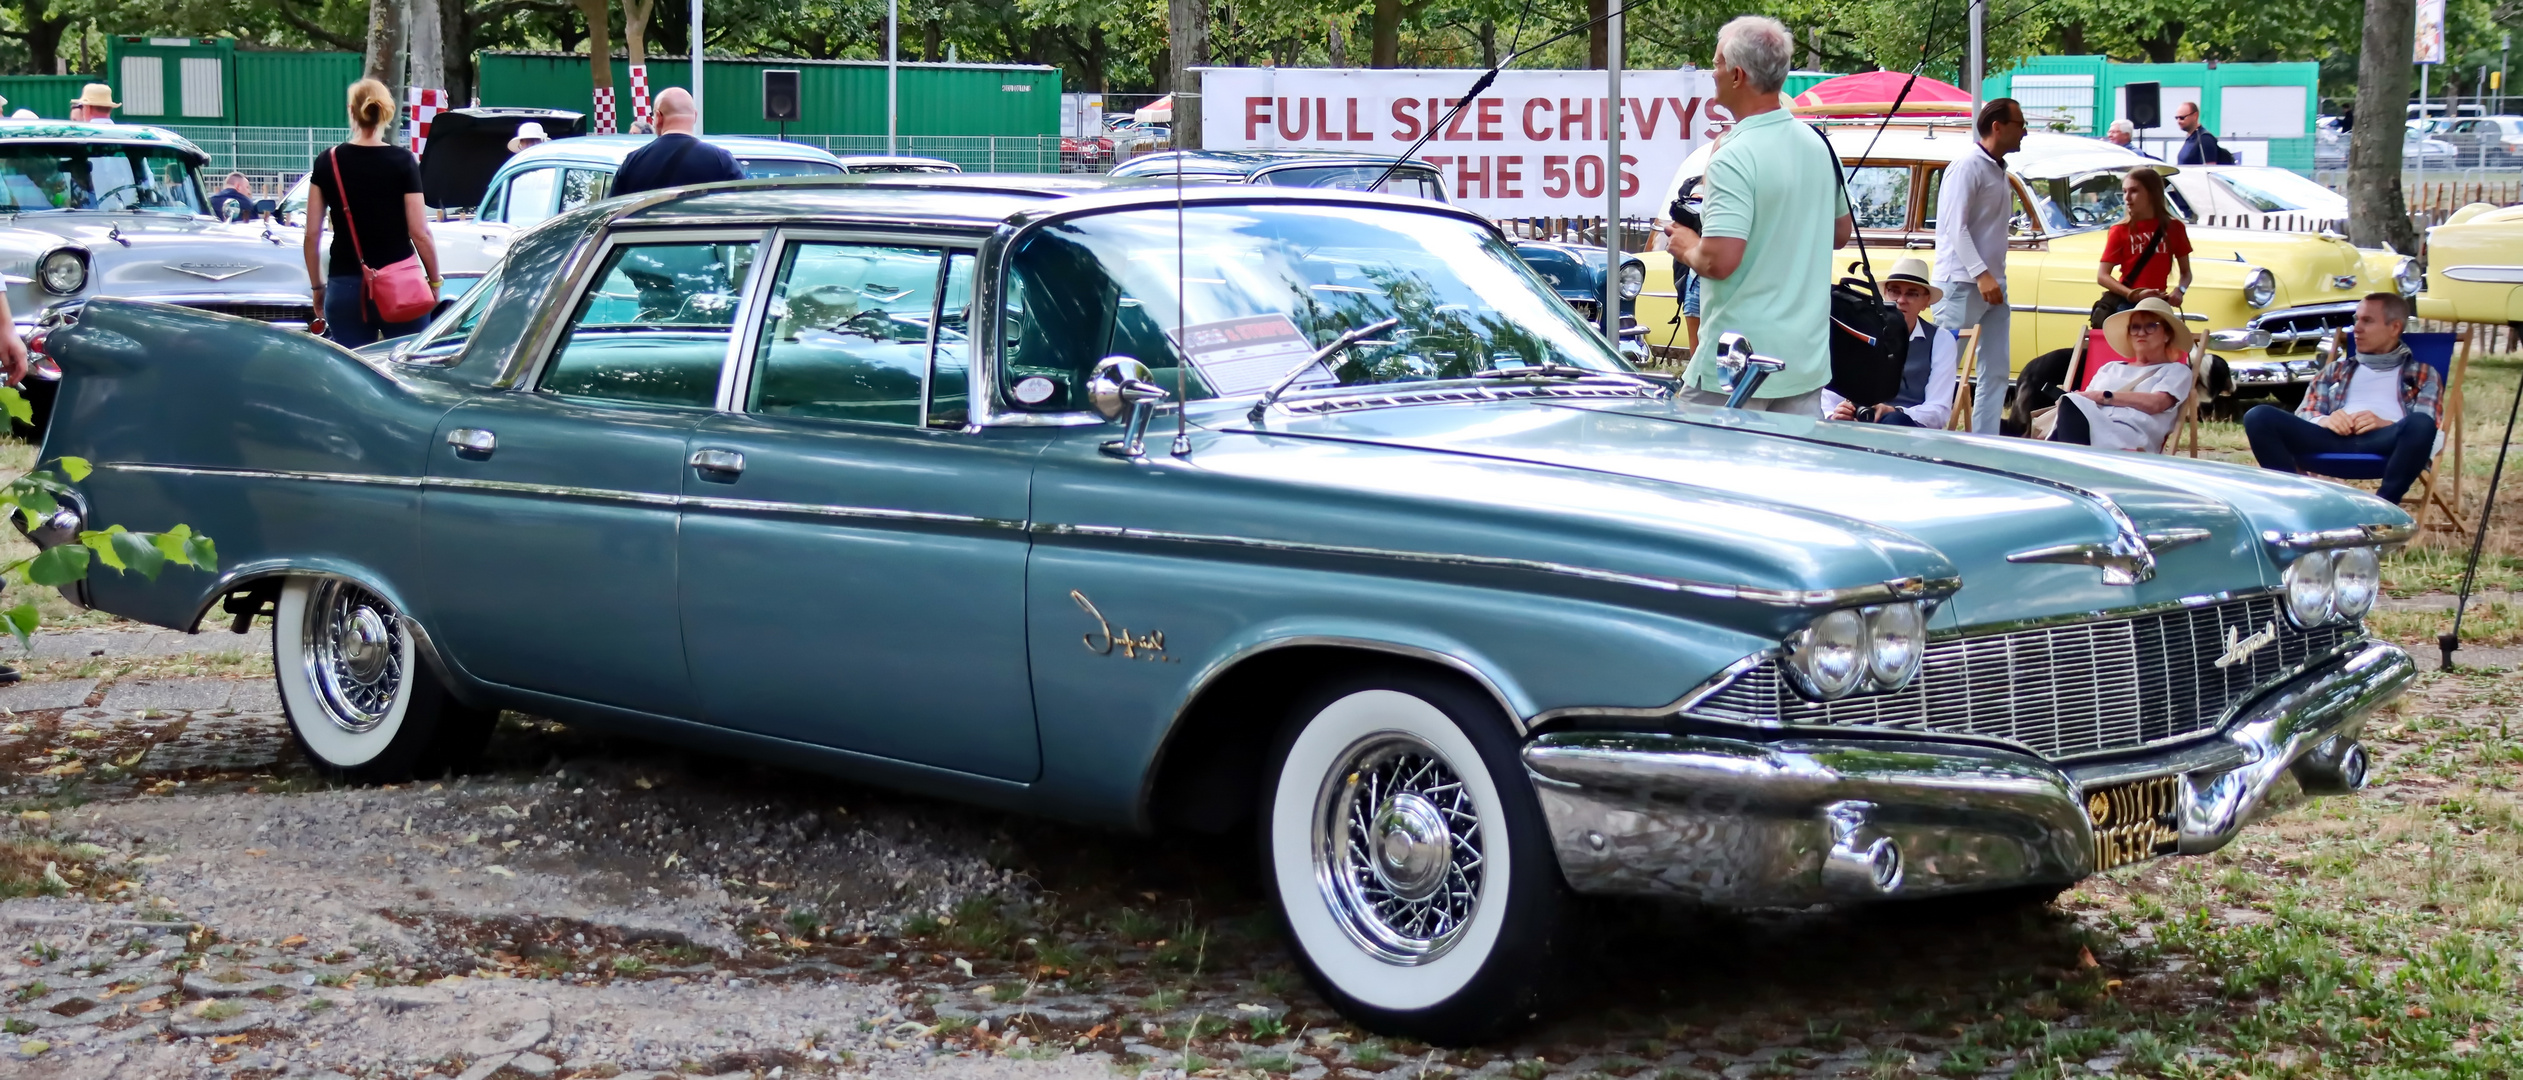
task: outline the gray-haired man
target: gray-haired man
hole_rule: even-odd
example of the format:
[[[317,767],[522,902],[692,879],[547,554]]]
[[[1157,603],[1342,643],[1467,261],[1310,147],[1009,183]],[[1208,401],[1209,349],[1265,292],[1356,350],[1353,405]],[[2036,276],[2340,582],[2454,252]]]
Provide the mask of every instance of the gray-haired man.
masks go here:
[[[1782,24],[1774,19],[1745,15],[1728,22],[1717,35],[1714,101],[1736,119],[1708,160],[1700,228],[1677,222],[1671,229],[1669,248],[1678,262],[1703,279],[1699,348],[1685,375],[1687,400],[1722,405],[1727,386],[1714,358],[1716,338],[1729,331],[1741,332],[1758,352],[1783,359],[1787,366],[1766,380],[1746,408],[1819,416],[1822,389],[1831,377],[1828,329],[1831,252],[1854,234],[1840,182],[1835,153],[1823,136],[1795,120],[1782,106],[1779,93],[1795,43]]]

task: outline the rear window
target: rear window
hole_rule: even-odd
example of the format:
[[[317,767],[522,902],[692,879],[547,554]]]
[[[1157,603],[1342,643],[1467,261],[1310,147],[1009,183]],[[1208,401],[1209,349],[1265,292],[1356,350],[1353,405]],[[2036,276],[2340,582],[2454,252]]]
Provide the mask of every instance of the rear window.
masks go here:
[[[825,162],[784,159],[740,159],[739,164],[748,179],[759,179],[785,177],[835,175],[841,171],[837,165]]]

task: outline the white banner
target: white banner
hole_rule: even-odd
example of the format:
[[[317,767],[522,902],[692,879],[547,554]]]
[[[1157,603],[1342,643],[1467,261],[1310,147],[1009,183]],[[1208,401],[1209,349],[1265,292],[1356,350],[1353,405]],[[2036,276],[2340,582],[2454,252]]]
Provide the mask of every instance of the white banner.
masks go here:
[[[1416,156],[1442,170],[1452,201],[1488,216],[1603,216],[1606,206],[1607,74],[1601,71],[1509,71],[1427,143]],[[1306,148],[1398,156],[1443,116],[1480,73],[1466,70],[1280,69],[1220,68],[1203,71],[1203,145],[1210,149]],[[1624,218],[1660,215],[1662,195],[1686,156],[1719,132],[1723,111],[1712,117],[1713,78],[1704,70],[1624,71],[1620,179]]]
[[[2414,64],[2442,64],[2446,58],[2446,13],[2444,0],[2418,0],[2416,7],[2417,28],[2414,43]]]

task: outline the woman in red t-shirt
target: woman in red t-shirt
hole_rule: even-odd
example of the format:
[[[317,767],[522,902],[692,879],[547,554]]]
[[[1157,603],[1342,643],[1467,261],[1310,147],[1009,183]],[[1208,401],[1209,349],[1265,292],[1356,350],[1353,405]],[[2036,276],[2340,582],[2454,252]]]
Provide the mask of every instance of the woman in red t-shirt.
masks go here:
[[[2122,184],[2127,219],[2110,227],[2096,279],[2104,288],[2131,304],[2150,297],[2160,297],[2178,309],[2193,280],[2190,258],[2191,248],[2184,223],[2169,213],[2165,177],[2152,167],[2140,166],[2128,170]],[[2134,277],[2126,285],[2121,280],[2153,241],[2157,230],[2164,230],[2163,240]],[[2166,288],[2175,262],[2180,267],[2179,287]]]

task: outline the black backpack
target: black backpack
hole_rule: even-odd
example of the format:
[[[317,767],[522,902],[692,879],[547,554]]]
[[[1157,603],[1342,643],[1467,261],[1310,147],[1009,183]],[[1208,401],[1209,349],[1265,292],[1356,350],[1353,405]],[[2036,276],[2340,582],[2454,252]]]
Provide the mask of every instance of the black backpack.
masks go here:
[[[1833,375],[1827,387],[1836,394],[1861,408],[1889,401],[1899,394],[1907,356],[1909,334],[1906,321],[1896,309],[1886,304],[1872,270],[1861,230],[1853,230],[1864,277],[1843,277],[1830,288],[1829,348]],[[1847,200],[1844,168],[1826,135],[1815,129],[1832,159],[1843,200]]]

